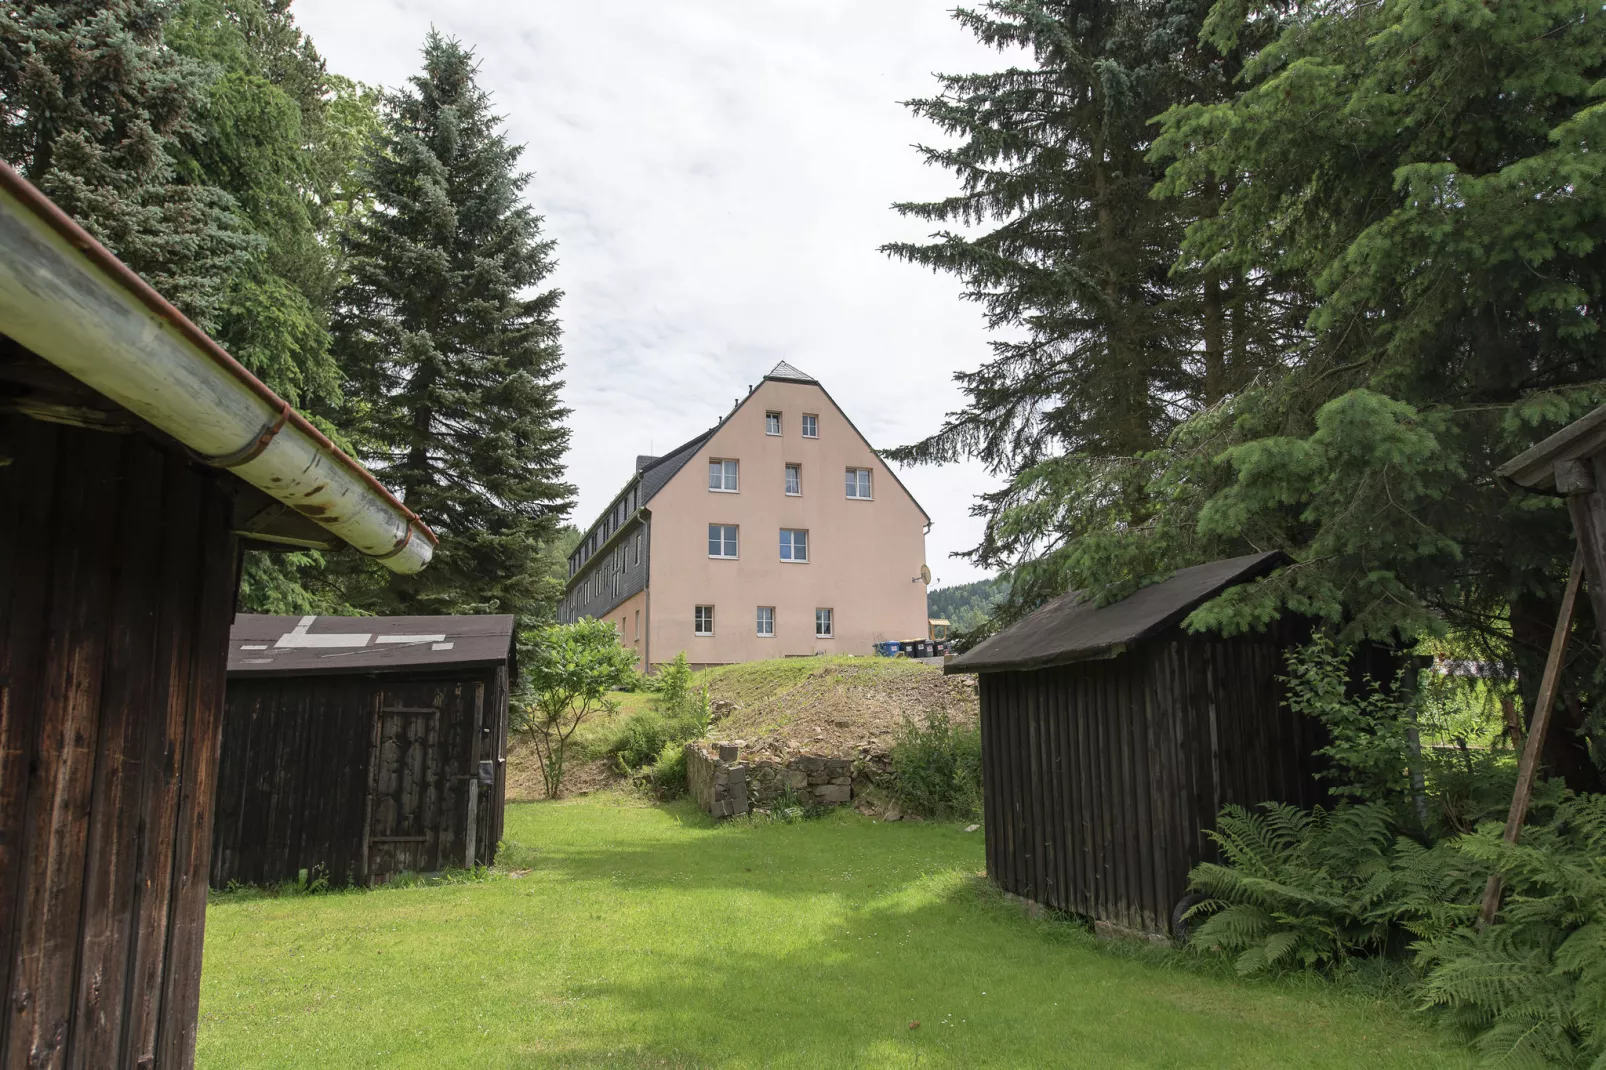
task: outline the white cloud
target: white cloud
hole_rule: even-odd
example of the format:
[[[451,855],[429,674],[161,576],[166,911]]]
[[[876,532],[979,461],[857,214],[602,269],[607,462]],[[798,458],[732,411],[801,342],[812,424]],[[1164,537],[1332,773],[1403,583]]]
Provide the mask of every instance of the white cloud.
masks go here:
[[[558,245],[569,403],[574,409],[569,475],[581,490],[576,520],[584,526],[629,476],[635,454],[662,451],[708,427],[779,359],[819,377],[875,446],[899,445],[930,433],[961,400],[951,374],[977,366],[987,353],[979,312],[959,299],[956,281],[887,259],[875,250],[884,241],[921,237],[929,227],[897,218],[890,203],[952,193],[952,177],[924,167],[910,144],[938,136],[896,102],[935,91],[934,71],[986,70],[1001,62],[947,16],[951,0],[681,0],[670,5],[618,0],[573,4],[445,0],[299,0],[294,13],[337,73],[394,87],[417,70],[421,40],[432,25],[477,50],[482,75],[535,177],[526,191]],[[994,485],[977,464],[899,471],[935,521],[926,546],[934,575],[947,584],[975,578],[974,568],[947,555],[976,544],[981,523],[967,514],[975,493]]]

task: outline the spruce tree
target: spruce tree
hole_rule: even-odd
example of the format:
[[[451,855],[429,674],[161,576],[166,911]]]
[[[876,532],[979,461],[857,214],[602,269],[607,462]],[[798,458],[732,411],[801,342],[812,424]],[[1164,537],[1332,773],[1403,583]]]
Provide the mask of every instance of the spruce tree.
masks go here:
[[[1225,185],[1202,183],[1187,197],[1161,201],[1150,194],[1163,169],[1151,160],[1153,117],[1180,102],[1214,100],[1230,93],[1240,49],[1203,48],[1196,38],[1206,10],[1200,0],[1164,0],[1139,4],[1105,0],[991,0],[954,17],[983,43],[1024,56],[1016,65],[987,73],[941,76],[941,94],[909,105],[955,140],[946,146],[920,148],[927,162],[954,173],[961,190],[939,201],[896,205],[903,215],[945,225],[928,243],[892,243],[887,253],[958,276],[996,334],[990,361],[957,376],[967,403],[927,439],[888,453],[894,459],[923,464],[977,457],[1010,482],[975,508],[989,520],[982,544],[969,555],[983,567],[1016,569],[998,621],[1008,621],[1065,590],[1070,578],[1055,553],[1095,525],[1142,526],[1153,512],[1145,455],[1158,448],[1178,421],[1226,398],[1274,361],[1296,303],[1278,276],[1225,270],[1214,264],[1176,266],[1186,224],[1215,210]]]
[[[442,540],[430,569],[414,577],[388,577],[367,596],[371,608],[413,612],[500,611],[531,618],[549,612],[558,592],[540,553],[572,506],[573,488],[562,481],[561,460],[569,438],[559,397],[561,362],[556,290],[537,290],[553,268],[552,242],[541,235],[542,220],[520,198],[529,176],[516,169],[524,148],[508,143],[487,92],[476,83],[477,66],[470,50],[432,31],[423,47],[423,72],[383,101],[383,130],[365,162],[365,179],[375,206],[356,220],[345,238],[349,280],[338,297],[335,330],[351,408],[351,431],[371,468],[438,532]]]
[[[165,46],[161,34],[171,6],[158,0],[55,0],[49,3],[14,3],[0,9],[0,155],[203,328],[213,329],[229,282],[262,243],[243,226],[231,196],[212,185],[186,180],[177,167],[184,141],[199,132],[195,121],[210,77],[206,66]]]

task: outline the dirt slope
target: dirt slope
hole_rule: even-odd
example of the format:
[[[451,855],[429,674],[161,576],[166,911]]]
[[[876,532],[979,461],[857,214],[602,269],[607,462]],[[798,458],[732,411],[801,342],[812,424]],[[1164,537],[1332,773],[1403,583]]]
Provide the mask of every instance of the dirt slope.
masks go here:
[[[723,667],[699,673],[697,682],[708,688],[716,719],[708,735],[715,740],[742,740],[747,754],[798,752],[852,758],[865,748],[876,754],[888,751],[904,719],[920,721],[931,711],[944,710],[955,723],[972,723],[978,715],[974,676],[944,676],[940,667],[902,659],[837,657],[783,659]]]

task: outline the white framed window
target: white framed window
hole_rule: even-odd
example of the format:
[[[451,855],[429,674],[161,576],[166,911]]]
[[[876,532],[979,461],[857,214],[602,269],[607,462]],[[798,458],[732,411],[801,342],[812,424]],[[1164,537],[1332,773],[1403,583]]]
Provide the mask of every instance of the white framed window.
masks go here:
[[[846,468],[846,496],[851,499],[868,499],[872,498],[871,489],[871,470],[867,468]]]
[[[781,413],[776,411],[768,411],[765,415],[765,434],[773,436],[778,436],[782,434]]]
[[[711,459],[709,463],[709,491],[738,492],[738,461],[731,459]]]
[[[775,633],[774,607],[766,606],[758,606],[756,612],[756,634],[760,637],[774,637]]]
[[[710,605],[697,605],[694,610],[694,633],[699,636],[712,636],[714,632],[714,607]]]
[[[805,414],[801,416],[802,432],[802,436],[806,438],[818,438],[818,419],[817,415],[811,414]]]
[[[780,529],[780,561],[808,562],[808,531],[797,529]]]
[[[831,638],[834,634],[834,611],[830,608],[817,608],[815,614],[815,633],[817,638]]]
[[[802,495],[801,486],[801,465],[788,463],[785,467],[785,494],[792,496],[798,496]]]
[[[735,559],[738,555],[738,527],[734,525],[708,524],[708,557],[713,558],[722,558]]]

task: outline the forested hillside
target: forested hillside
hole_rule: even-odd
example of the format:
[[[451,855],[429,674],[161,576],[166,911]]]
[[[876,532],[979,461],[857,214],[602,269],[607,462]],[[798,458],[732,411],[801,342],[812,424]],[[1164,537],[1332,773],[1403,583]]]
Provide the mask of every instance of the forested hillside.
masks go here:
[[[947,619],[956,632],[973,632],[988,622],[997,606],[1007,594],[1008,588],[1007,582],[996,579],[989,579],[934,589],[928,591],[928,615],[933,618]]]

